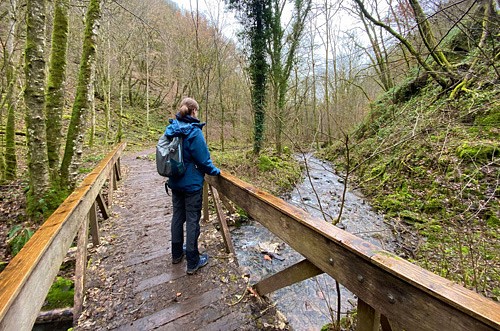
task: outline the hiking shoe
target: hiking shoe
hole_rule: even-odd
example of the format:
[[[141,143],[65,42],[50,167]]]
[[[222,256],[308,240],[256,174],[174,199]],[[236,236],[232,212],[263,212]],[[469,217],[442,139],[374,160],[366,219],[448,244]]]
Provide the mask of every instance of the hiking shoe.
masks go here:
[[[186,246],[184,243],[183,247],[183,251],[180,257],[176,258],[172,258],[172,264],[177,264],[181,262],[184,257],[186,253]]]
[[[187,268],[187,271],[186,271],[188,275],[192,275],[199,269],[203,267],[208,264],[209,257],[208,254],[204,253],[199,256],[199,261],[197,265],[193,268]]]
[[[185,255],[184,252],[183,252],[180,257],[176,258],[172,258],[172,264],[176,264],[180,263],[183,259]]]

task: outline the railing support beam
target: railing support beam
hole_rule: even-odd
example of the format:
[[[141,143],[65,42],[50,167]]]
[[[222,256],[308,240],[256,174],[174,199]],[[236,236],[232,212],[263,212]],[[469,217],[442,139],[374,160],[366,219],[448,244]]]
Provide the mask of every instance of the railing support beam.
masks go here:
[[[378,331],[380,324],[380,313],[376,312],[376,310],[362,300],[358,298],[357,315],[358,320],[357,327],[357,331]]]
[[[262,296],[280,289],[294,284],[318,275],[324,273],[324,272],[309,261],[305,259],[261,281],[254,285],[254,289],[256,290],[258,294]]]
[[[213,189],[210,185],[210,191],[211,191],[215,206],[218,220],[221,227],[222,235],[223,239],[226,249],[226,253],[232,253],[236,259],[236,256],[230,233],[220,202],[218,193],[216,189]]]
[[[89,226],[90,212],[89,217],[85,217],[81,225],[78,233],[77,244],[76,258],[75,271],[74,294],[73,322],[75,326],[80,315],[82,311],[85,288],[86,273],[87,259],[87,247],[89,230]]]

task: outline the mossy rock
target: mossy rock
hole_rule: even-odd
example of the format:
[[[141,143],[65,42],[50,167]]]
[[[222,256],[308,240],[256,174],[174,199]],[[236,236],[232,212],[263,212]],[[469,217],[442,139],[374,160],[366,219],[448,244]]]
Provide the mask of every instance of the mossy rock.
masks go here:
[[[411,211],[407,210],[403,210],[399,213],[399,217],[403,219],[408,223],[413,223],[417,222],[420,223],[424,223],[425,221],[421,214]]]
[[[57,277],[55,281],[52,285],[47,295],[46,300],[42,309],[45,310],[50,310],[60,308],[72,307],[74,303],[74,283],[71,279],[67,279],[62,277]]]
[[[476,116],[474,124],[479,126],[483,126],[487,128],[499,128],[500,126],[500,105],[499,107],[495,107],[490,109],[484,116]]]
[[[486,162],[492,159],[492,157],[499,156],[500,154],[500,146],[494,145],[490,143],[476,144],[465,143],[457,148],[457,155],[462,159],[467,160],[471,160],[481,162]]]

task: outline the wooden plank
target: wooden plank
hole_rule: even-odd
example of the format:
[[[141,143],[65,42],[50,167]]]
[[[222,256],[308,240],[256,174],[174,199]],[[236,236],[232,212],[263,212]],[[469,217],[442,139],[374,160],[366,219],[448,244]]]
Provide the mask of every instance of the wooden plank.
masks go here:
[[[218,220],[221,227],[223,240],[226,248],[226,253],[230,253],[236,256],[229,229],[224,215],[221,207],[218,192],[210,186],[210,191],[211,191],[215,206]]]
[[[78,234],[77,244],[76,259],[75,270],[74,293],[73,323],[75,326],[79,318],[83,308],[83,302],[85,290],[86,277],[87,255],[87,248],[89,229],[89,225],[90,215],[93,212],[89,212],[89,217],[84,218],[84,220],[81,224]]]
[[[391,320],[400,323],[403,328],[411,330],[500,330],[500,305],[474,292],[408,262],[322,220],[312,217],[304,211],[250,185],[223,171],[220,177],[207,176],[207,181],[276,235],[318,267],[337,280],[364,301]]]
[[[182,277],[186,277],[186,270],[183,268],[170,268],[163,273],[159,275],[144,279],[138,283],[134,290],[134,293],[138,293],[146,290],[175,280]]]
[[[107,206],[101,193],[99,191],[99,193],[96,198],[96,201],[103,216],[103,219],[106,220],[109,218],[110,214]]]
[[[156,312],[151,315],[138,319],[127,325],[121,326],[116,330],[153,330],[169,323],[177,319],[192,313],[224,298],[224,294],[219,288],[215,288],[201,294],[199,296],[193,297],[185,301],[169,306],[166,308]]]
[[[380,321],[380,313],[376,312],[376,310],[362,300],[358,298],[357,315],[357,331],[379,331]]]
[[[257,283],[254,287],[258,294],[262,296],[275,291],[282,288],[292,285],[299,282],[318,275],[324,272],[306,259],[305,259]]]
[[[11,261],[0,275],[0,330],[31,330],[33,324],[64,258],[82,222],[96,198],[105,181],[110,169],[127,144],[123,143],[116,147],[114,151],[108,154],[91,173],[87,175],[81,184],[59,207],[45,222],[16,256]]]
[[[94,247],[100,245],[99,222],[98,224],[97,211],[96,202],[94,202],[91,207],[89,211],[89,219],[90,231],[92,238],[92,242]]]

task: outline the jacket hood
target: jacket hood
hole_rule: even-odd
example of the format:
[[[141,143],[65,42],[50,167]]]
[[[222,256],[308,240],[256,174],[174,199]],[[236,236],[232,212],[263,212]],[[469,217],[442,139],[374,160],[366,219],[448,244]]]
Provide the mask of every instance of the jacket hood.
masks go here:
[[[191,118],[194,119],[189,122],[182,121],[177,119],[169,119],[170,126],[169,124],[166,129],[165,134],[170,137],[177,136],[186,136],[190,134],[193,130],[197,128],[202,129],[206,123],[200,123],[198,119]]]

